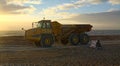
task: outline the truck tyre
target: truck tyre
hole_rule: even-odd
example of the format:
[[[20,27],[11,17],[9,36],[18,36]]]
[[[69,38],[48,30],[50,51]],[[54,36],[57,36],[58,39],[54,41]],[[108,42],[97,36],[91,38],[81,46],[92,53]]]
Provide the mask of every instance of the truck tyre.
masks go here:
[[[88,35],[84,33],[82,34],[80,34],[80,44],[86,45],[87,43],[88,45],[89,40],[90,40]]]
[[[41,39],[40,43],[42,47],[51,47],[52,45],[53,43],[54,45],[54,39],[52,35],[43,35],[41,38]]]
[[[75,33],[73,34],[71,34],[69,38],[69,40],[70,44],[74,45],[78,45],[79,43],[79,35]]]

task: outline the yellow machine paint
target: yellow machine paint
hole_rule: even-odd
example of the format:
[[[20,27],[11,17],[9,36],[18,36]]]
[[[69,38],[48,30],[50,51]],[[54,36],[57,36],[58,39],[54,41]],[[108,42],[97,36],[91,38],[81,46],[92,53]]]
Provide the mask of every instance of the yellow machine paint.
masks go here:
[[[27,30],[25,33],[25,38],[31,41],[40,41],[41,35],[39,34],[45,34],[43,33],[51,34],[52,32],[52,30],[50,29],[44,29],[36,28],[32,28],[34,29]]]

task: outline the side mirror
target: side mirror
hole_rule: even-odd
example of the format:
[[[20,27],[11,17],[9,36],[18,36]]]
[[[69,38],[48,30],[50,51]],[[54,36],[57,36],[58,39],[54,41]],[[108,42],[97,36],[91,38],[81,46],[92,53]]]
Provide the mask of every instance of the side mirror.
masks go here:
[[[21,30],[25,31],[24,27],[23,29],[22,27]]]
[[[34,23],[32,23],[32,29],[34,27]]]

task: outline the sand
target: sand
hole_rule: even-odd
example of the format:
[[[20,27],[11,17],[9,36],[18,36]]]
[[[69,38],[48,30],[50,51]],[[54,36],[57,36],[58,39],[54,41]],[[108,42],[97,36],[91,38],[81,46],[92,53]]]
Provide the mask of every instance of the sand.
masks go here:
[[[66,46],[60,45],[62,44],[57,43],[50,48],[38,48],[32,43],[25,40],[24,37],[20,36],[16,37],[17,36],[5,37],[0,37],[0,65],[5,66],[5,65],[10,66],[8,65],[17,66],[19,65],[24,66],[86,66],[84,65],[89,66],[99,66],[97,65],[104,66],[120,66],[120,35],[112,35],[102,36],[98,35],[100,36],[91,36],[92,41],[93,40],[100,39],[103,47],[103,49],[101,50],[94,49],[90,48],[86,45],[71,46],[71,45]]]

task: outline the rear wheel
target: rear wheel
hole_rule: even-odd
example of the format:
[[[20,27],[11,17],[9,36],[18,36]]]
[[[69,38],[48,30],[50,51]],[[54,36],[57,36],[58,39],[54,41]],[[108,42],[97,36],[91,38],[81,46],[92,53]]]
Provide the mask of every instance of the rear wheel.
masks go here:
[[[88,44],[89,40],[90,40],[88,35],[84,33],[82,34],[80,34],[80,44],[86,44],[84,45]]]
[[[42,36],[40,43],[42,47],[51,47],[52,45],[53,43],[54,45],[54,40],[52,35],[46,35]]]
[[[74,45],[78,45],[79,43],[79,35],[75,33],[73,34],[71,34],[69,38],[69,40],[70,44]]]

